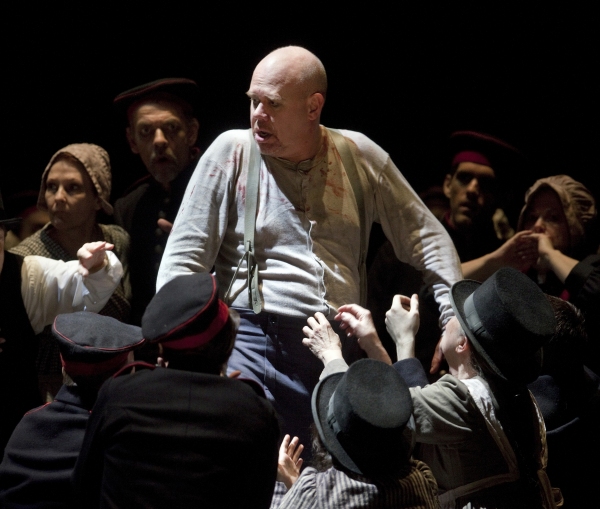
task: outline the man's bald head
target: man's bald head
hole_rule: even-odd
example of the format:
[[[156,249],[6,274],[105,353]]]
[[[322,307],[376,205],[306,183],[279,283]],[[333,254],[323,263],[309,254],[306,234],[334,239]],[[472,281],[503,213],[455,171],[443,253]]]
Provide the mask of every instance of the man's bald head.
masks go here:
[[[303,48],[295,46],[289,46],[275,50],[262,59],[255,68],[247,95],[251,100],[251,124],[255,139],[258,144],[262,154],[278,157],[297,162],[314,157],[320,144],[320,115],[324,104],[327,85],[326,73],[322,63],[315,55]]]
[[[327,78],[325,69],[319,58],[311,52],[299,46],[285,46],[277,49],[268,54],[257,66],[255,71],[268,71],[272,73],[281,73],[282,79],[284,79],[289,83],[294,83],[303,94],[307,97],[315,93],[321,93],[325,98],[327,90]]]

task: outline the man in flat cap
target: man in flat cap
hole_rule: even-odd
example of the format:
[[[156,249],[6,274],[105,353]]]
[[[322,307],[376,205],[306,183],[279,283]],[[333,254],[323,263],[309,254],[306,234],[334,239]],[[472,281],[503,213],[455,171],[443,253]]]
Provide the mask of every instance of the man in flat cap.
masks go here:
[[[57,314],[82,310],[99,311],[103,308],[121,280],[123,268],[119,260],[111,251],[114,246],[105,242],[96,242],[85,244],[78,250],[78,260],[65,262],[40,256],[21,256],[5,251],[4,246],[6,231],[17,226],[21,219],[7,217],[0,194],[0,447],[1,455],[12,432],[24,413],[42,403],[35,364],[38,348],[36,337],[46,326],[51,324]]]
[[[199,123],[197,119],[200,91],[195,82],[185,78],[166,78],[147,83],[121,93],[114,100],[114,107],[120,121],[126,125],[125,132],[132,152],[139,155],[148,172],[147,176],[135,183],[126,195],[115,202],[114,211],[115,222],[127,231],[131,238],[131,259],[137,262],[130,266],[132,294],[132,304],[131,323],[139,325],[146,306],[156,291],[156,277],[171,224],[174,220],[187,184],[201,152],[197,146]]]
[[[442,188],[449,207],[439,220],[450,236],[460,259],[464,277],[483,280],[489,273],[484,274],[479,261],[471,261],[494,252],[494,267],[489,274],[506,265],[516,265],[520,263],[520,246],[524,242],[520,234],[508,243],[503,244],[514,232],[503,212],[503,185],[523,167],[524,158],[518,150],[500,138],[484,133],[473,131],[455,131],[450,135],[446,149],[447,169]],[[433,295],[424,284],[422,277],[411,267],[398,261],[390,243],[386,242],[382,245],[374,259],[369,271],[369,292],[367,304],[383,342],[391,356],[395,359],[395,348],[385,326],[385,314],[394,295],[400,292],[406,294],[419,293],[421,297],[422,326],[419,331],[417,356],[428,368],[435,345],[440,337],[441,331],[437,325],[438,310]]]
[[[235,340],[238,318],[218,296],[217,280],[207,272],[173,279],[160,290],[149,304],[142,320],[142,333],[147,340],[158,344],[162,351],[161,362],[167,366],[110,379],[102,387],[92,414],[74,474],[77,507],[127,507],[180,508],[203,507],[267,508],[270,504],[276,478],[277,452],[280,429],[277,415],[257,383],[223,376]]]
[[[257,64],[248,89],[250,130],[230,130],[220,135],[204,153],[192,178],[166,247],[157,282],[157,289],[178,275],[207,272],[213,268],[229,302],[240,311],[241,325],[229,366],[260,382],[284,419],[286,431],[308,443],[308,427],[312,421],[309,398],[321,372],[316,359],[301,348],[301,331],[306,319],[319,310],[332,320],[340,305],[366,299],[366,252],[373,223],[379,223],[393,244],[396,256],[423,272],[427,284],[433,286],[444,324],[452,314],[448,299],[449,284],[461,278],[457,255],[445,230],[418,197],[384,149],[358,131],[328,129],[319,122],[327,93],[327,76],[321,60],[305,48],[292,46],[275,49]],[[363,356],[354,339],[345,340],[349,360]]]
[[[63,367],[64,384],[52,402],[28,412],[16,427],[6,447],[4,457],[0,466],[0,506],[7,509],[27,507],[48,508],[67,507],[71,494],[71,475],[81,448],[88,419],[101,385],[108,378],[129,364],[133,359],[133,350],[144,343],[140,327],[125,324],[113,318],[85,311],[75,313],[58,315],[53,324],[52,332],[59,345]]]

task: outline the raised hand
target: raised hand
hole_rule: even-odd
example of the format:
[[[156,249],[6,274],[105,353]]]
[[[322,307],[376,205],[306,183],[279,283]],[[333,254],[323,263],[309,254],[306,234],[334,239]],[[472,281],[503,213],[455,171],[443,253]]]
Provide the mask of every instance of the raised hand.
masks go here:
[[[391,365],[391,360],[381,342],[376,330],[370,311],[356,304],[350,304],[339,307],[337,315],[333,318],[340,322],[340,328],[345,332],[348,337],[356,337],[359,345],[367,354],[369,358],[380,360]]]
[[[386,313],[386,317],[385,321],[387,330],[394,341],[397,350],[398,360],[414,357],[414,349],[415,337],[418,331],[420,323],[418,295],[414,294],[410,297],[402,295],[395,295],[393,299],[391,308]]]
[[[289,490],[299,476],[303,460],[300,456],[304,448],[299,442],[298,436],[291,439],[290,434],[286,434],[283,440],[279,450],[277,473],[277,481],[284,483]]]
[[[114,249],[114,245],[103,241],[98,241],[96,242],[86,243],[78,250],[77,254],[79,262],[78,272],[84,276],[87,276],[103,268],[107,264],[106,251]]]
[[[332,328],[326,317],[318,311],[314,316],[307,319],[308,326],[303,327],[303,333],[307,336],[303,339],[302,343],[310,349],[310,351],[326,365],[330,360],[343,358],[341,350],[341,342],[339,337]]]

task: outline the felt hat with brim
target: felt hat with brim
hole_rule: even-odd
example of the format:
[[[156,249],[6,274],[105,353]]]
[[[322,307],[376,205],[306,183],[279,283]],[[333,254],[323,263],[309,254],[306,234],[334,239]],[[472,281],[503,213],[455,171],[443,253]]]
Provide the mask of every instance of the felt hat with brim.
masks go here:
[[[142,331],[144,336],[149,342],[162,344],[164,348],[176,350],[193,350],[206,344],[210,341],[222,330],[229,318],[229,308],[219,297],[218,285],[214,276],[208,273],[192,273],[190,274],[177,276],[160,288],[147,307],[142,319]]]
[[[542,354],[541,349],[551,338],[554,333],[556,324],[552,307],[538,285],[524,274],[512,268],[506,267],[500,269],[482,283],[471,280],[461,280],[451,286],[450,301],[458,320],[469,340],[477,352],[487,363],[496,375],[506,381],[518,384],[526,384],[537,378],[541,370]]]
[[[362,475],[387,474],[398,472],[406,466],[412,449],[412,440],[406,436],[412,436],[412,430],[406,428],[412,413],[412,399],[407,385],[394,368],[382,362],[370,359],[363,359],[353,363],[346,372],[333,374],[321,380],[314,389],[312,396],[312,412],[315,424],[320,437],[327,450],[348,470]]]
[[[6,213],[2,197],[1,190],[0,193],[0,226],[4,227],[7,230],[17,227],[21,223],[21,218],[9,218]]]
[[[84,376],[97,375],[116,371],[126,361],[129,352],[142,346],[145,341],[142,335],[141,328],[133,325],[126,324],[114,318],[87,311],[81,311],[72,313],[60,314],[55,318],[52,328],[52,333],[58,342],[62,363],[65,370],[70,376]]]
[[[160,79],[131,88],[117,95],[113,101],[113,106],[115,113],[123,122],[127,122],[127,116],[129,108],[133,105],[147,98],[164,94],[168,94],[177,98],[189,104],[192,108],[194,112],[194,117],[198,116],[198,108],[201,101],[200,90],[196,82],[187,78],[179,78],[176,77]]]

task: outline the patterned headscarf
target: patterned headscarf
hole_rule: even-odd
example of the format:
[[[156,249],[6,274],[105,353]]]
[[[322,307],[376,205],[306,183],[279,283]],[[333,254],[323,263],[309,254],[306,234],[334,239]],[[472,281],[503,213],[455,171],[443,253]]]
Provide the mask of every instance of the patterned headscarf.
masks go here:
[[[42,175],[40,191],[38,198],[37,205],[41,210],[47,210],[45,195],[46,189],[46,182],[48,173],[58,157],[62,154],[68,154],[76,158],[85,169],[91,179],[94,186],[101,201],[102,208],[107,215],[112,215],[113,211],[113,206],[109,203],[111,188],[111,169],[109,155],[103,148],[95,144],[83,143],[67,145],[55,153],[46,167]]]
[[[595,200],[592,194],[584,185],[567,175],[556,175],[537,180],[528,190],[525,195],[525,204],[520,214],[518,222],[518,230],[522,230],[524,219],[534,196],[540,189],[550,188],[557,194],[562,204],[564,213],[568,224],[570,236],[569,246],[572,253],[576,253],[586,243],[588,231],[597,215]]]

